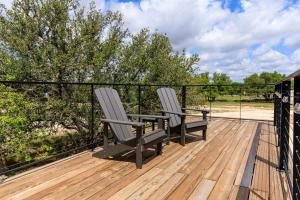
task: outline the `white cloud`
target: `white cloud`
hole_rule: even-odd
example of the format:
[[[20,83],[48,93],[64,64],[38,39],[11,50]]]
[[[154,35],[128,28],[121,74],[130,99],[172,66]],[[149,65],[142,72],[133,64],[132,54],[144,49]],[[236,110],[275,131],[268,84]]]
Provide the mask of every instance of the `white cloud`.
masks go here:
[[[13,1],[14,0],[2,0],[4,1],[1,0],[0,3],[1,4],[2,4],[7,8],[11,8]]]
[[[298,24],[300,20],[300,3],[292,4],[286,0],[241,0],[243,12],[232,12],[228,9],[223,9],[219,1],[207,0],[142,0],[140,4],[129,2],[114,2],[110,4],[110,9],[119,11],[124,14],[125,23],[131,31],[137,32],[143,27],[147,27],[151,30],[166,33],[169,37],[175,49],[180,51],[184,48],[196,50],[199,54],[201,59],[200,64],[200,71],[208,70],[212,71],[223,71],[233,75],[235,80],[241,80],[244,76],[254,72],[259,72],[267,70],[272,71],[276,70],[287,74],[298,68],[299,60],[285,55],[270,48],[283,40],[286,46],[294,48],[300,48],[300,36],[299,38],[300,27]],[[250,59],[248,54],[252,54],[250,46],[260,44],[260,48],[255,50]]]
[[[296,50],[295,50],[292,56],[291,55],[292,60],[296,63],[300,63],[300,48]]]
[[[97,9],[100,10],[104,11],[106,9],[106,5],[105,0],[94,0],[95,4]],[[90,4],[92,1],[93,0],[79,0],[81,5],[85,7],[87,9],[89,8]]]

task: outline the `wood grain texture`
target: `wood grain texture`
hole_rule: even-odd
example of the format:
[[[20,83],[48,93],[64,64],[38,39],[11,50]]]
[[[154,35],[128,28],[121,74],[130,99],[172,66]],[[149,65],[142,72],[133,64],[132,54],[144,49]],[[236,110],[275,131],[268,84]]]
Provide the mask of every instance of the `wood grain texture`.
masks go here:
[[[276,136],[272,125],[267,123],[260,124],[261,130],[257,132],[258,123],[249,121],[227,120],[217,119],[209,123],[206,141],[189,138],[185,147],[173,142],[169,145],[164,145],[162,156],[155,156],[155,150],[146,152],[148,157],[142,169],[136,169],[134,151],[113,159],[108,159],[97,156],[103,150],[99,147],[96,152],[85,152],[77,156],[54,163],[11,178],[6,182],[0,185],[0,199],[20,199],[35,200],[39,199],[100,200],[112,199],[116,200],[123,199],[148,199],[155,200],[176,199],[181,200],[228,199],[232,200],[257,199],[291,199],[287,188],[286,177],[276,169],[278,161],[278,150],[276,146]]]

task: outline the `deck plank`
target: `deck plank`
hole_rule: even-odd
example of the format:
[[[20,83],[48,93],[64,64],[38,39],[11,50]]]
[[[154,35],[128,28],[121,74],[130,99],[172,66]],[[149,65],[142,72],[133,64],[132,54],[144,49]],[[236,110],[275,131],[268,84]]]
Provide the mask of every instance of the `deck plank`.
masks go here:
[[[0,198],[8,198],[18,192],[18,193],[24,191],[29,188],[33,187],[42,183],[63,175],[68,172],[74,170],[81,167],[80,165],[86,165],[93,161],[91,161],[91,157],[86,154],[84,156],[80,156],[73,159],[67,162],[58,163],[57,165],[51,166],[44,170],[40,170],[36,172],[34,172],[34,176],[31,175],[33,174],[28,174],[12,181],[6,182],[0,188]]]
[[[191,194],[198,183],[200,182],[203,175],[208,165],[212,165],[215,159],[216,160],[218,156],[218,152],[222,151],[223,146],[221,145],[216,145],[216,143],[220,144],[222,140],[224,135],[225,135],[229,132],[235,127],[236,123],[229,123],[222,131],[222,135],[221,133],[215,138],[207,144],[207,148],[205,148],[192,160],[184,167],[180,170],[180,172],[188,174],[184,181],[180,184],[176,190],[167,198],[170,199],[188,199]]]
[[[227,120],[218,119],[210,121],[206,141],[200,140],[188,139],[185,147],[173,142],[169,145],[164,145],[162,156],[155,156],[151,150],[145,154],[151,155],[145,162],[142,169],[136,169],[134,151],[116,159],[105,159],[94,155],[102,151],[98,148],[97,153],[87,152],[69,159],[65,159],[60,162],[54,163],[11,178],[6,182],[0,185],[0,199],[25,199],[29,200],[46,199],[92,200],[121,199],[148,199],[157,200],[174,199],[178,200],[227,199],[270,199],[274,200],[285,199],[290,199],[290,195],[287,189],[286,177],[277,171],[278,157],[278,150],[273,126],[269,123],[261,123],[261,132],[257,132],[258,123],[251,121]]]
[[[181,173],[177,173],[173,176],[166,182],[160,188],[150,195],[147,199],[152,200],[161,200],[166,198],[179,184],[181,184],[182,181],[186,175]]]
[[[259,138],[259,144],[256,157],[253,178],[250,190],[249,199],[253,200],[254,199],[272,199],[276,200],[283,199],[290,199],[290,195],[288,189],[284,187],[285,181],[281,176],[281,174],[278,170],[278,159],[279,153],[278,148],[276,145],[276,138],[274,128],[271,124],[266,122],[262,124],[261,131]]]
[[[209,180],[207,179],[203,179],[196,187],[192,194],[190,195],[189,200],[206,200],[214,187],[216,183],[216,181]]]
[[[249,195],[249,189],[250,188],[237,185],[234,185],[230,193],[230,195],[228,199],[231,200],[247,200]]]
[[[152,179],[149,183],[145,184],[136,184],[132,183],[128,186],[124,188],[120,191],[111,197],[110,199],[119,199],[120,197],[124,198],[133,199],[146,199],[149,194],[150,196],[152,191],[153,192],[161,185],[165,182],[182,167],[188,162],[200,151],[209,143],[202,141],[198,143],[193,143],[187,147],[187,146],[183,147],[182,150],[183,154],[178,157],[179,156],[173,157],[172,156],[167,160],[173,160],[170,162],[166,162],[171,164],[168,165],[168,166],[164,163],[158,165],[157,168],[161,169],[161,172],[155,177],[151,177]],[[129,196],[125,196],[127,195],[126,191],[130,191],[133,193]],[[199,171],[200,173],[201,175],[201,171]],[[215,137],[211,138],[212,139]]]
[[[247,144],[248,144],[255,125],[254,123],[246,123],[239,132],[238,136],[234,137],[233,141],[230,145],[229,151],[229,155],[227,161],[226,166],[222,172],[221,176],[220,176],[214,189],[209,197],[209,199],[226,199],[229,197],[232,186],[233,187],[234,183],[241,161],[246,150]]]
[[[98,190],[95,194],[91,193],[90,188],[86,189],[88,190],[90,195],[89,199],[101,200],[105,200],[109,198],[119,191],[123,188],[127,186],[141,176],[147,173],[159,163],[171,155],[175,152],[180,149],[180,145],[178,144],[172,144],[171,142],[169,150],[163,152],[162,156],[154,158],[150,163],[145,164],[141,170],[136,170],[120,179],[113,184],[110,185],[102,190]],[[75,198],[74,195],[72,198],[76,199]],[[82,193],[82,190],[81,192],[78,193]]]

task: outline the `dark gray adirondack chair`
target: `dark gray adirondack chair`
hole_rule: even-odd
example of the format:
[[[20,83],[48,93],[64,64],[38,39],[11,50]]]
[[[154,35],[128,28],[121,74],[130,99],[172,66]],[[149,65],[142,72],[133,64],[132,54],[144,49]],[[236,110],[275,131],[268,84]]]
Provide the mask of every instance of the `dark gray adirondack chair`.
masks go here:
[[[203,132],[203,139],[206,140],[206,132],[208,123],[207,120],[207,115],[208,111],[204,110],[193,109],[181,108],[181,107],[176,96],[175,90],[171,88],[159,88],[157,91],[163,110],[163,114],[170,117],[170,130],[172,134],[176,133],[180,133],[180,143],[185,146],[185,137],[186,133],[202,130]],[[201,111],[203,115],[203,119],[197,121],[189,122],[185,122],[185,120],[186,116],[190,115],[195,116],[195,115],[185,113],[186,109],[187,110]]]
[[[168,117],[152,115],[129,115],[132,116],[137,116],[143,119],[144,118],[149,117],[157,119],[158,123],[158,129],[152,131],[144,134],[144,124],[139,122],[135,122],[129,121],[124,109],[117,91],[111,88],[100,88],[95,90],[95,93],[105,116],[105,119],[100,119],[104,124],[104,151],[109,155],[115,155],[135,148],[136,152],[136,164],[137,168],[142,168],[143,156],[142,154],[145,149],[151,146],[155,145],[157,146],[156,150],[157,154],[161,154],[162,150],[162,142],[167,136],[166,132],[162,125],[164,120],[168,119]],[[108,130],[109,126],[114,138],[114,142],[111,144],[109,144],[108,139]],[[132,131],[132,127],[136,129],[136,135]]]

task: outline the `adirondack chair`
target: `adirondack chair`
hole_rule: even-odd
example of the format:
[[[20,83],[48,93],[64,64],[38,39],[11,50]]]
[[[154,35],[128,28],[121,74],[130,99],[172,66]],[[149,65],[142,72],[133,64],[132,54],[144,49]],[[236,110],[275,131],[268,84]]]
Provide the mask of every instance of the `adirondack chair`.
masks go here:
[[[140,115],[134,114],[129,117],[138,117],[142,119],[149,117],[152,119],[157,119],[158,123],[158,129],[152,131],[144,134],[144,123],[138,122],[133,122],[128,120],[128,114],[126,114],[117,91],[111,88],[99,88],[94,91],[100,104],[104,114],[105,118],[100,121],[104,123],[104,132],[103,136],[104,142],[104,151],[109,155],[114,155],[119,154],[125,151],[135,149],[136,153],[136,164],[137,168],[142,168],[143,158],[143,151],[149,147],[156,145],[156,151],[157,155],[161,154],[162,150],[162,142],[167,136],[166,132],[162,126],[163,120],[167,120],[169,118],[166,116],[152,115]],[[111,131],[113,136],[114,142],[109,143],[108,136],[108,131],[109,127]],[[132,127],[137,131],[135,135],[132,131]]]
[[[157,91],[163,110],[162,111],[163,115],[171,117],[170,118],[170,122],[169,124],[171,133],[174,135],[174,133],[180,133],[180,141],[181,145],[185,146],[185,139],[186,133],[203,130],[203,139],[206,140],[206,134],[208,122],[207,121],[207,115],[208,111],[204,110],[194,109],[181,108],[181,107],[176,96],[175,90],[171,88],[159,88]],[[185,122],[186,116],[192,115],[190,116],[196,116],[194,115],[185,113],[186,110],[202,111],[203,117],[201,120],[190,122]]]

